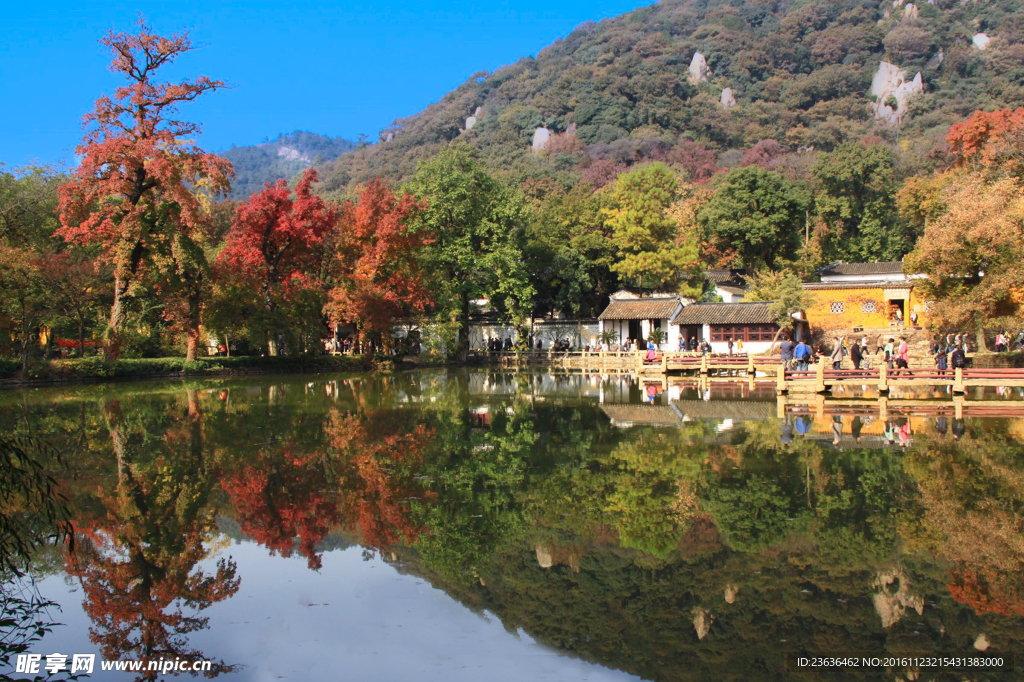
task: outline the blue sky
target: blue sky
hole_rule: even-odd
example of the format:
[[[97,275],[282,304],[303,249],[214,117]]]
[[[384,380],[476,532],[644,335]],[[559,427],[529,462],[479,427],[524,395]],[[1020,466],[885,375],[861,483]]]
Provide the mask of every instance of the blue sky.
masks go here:
[[[478,6],[468,2],[313,3],[309,2],[135,2],[82,0],[75,2],[8,2],[0,28],[0,160],[9,168],[30,163],[72,162],[74,147],[81,138],[81,118],[100,94],[111,92],[120,82],[107,70],[108,56],[98,41],[109,29],[128,30],[141,12],[158,32],[168,33],[188,28],[198,48],[166,71],[167,79],[205,75],[227,81],[231,87],[182,108],[183,118],[203,124],[202,146],[216,152],[235,144],[252,144],[282,132],[305,130],[353,139],[362,132],[372,137],[394,119],[416,113],[479,70],[492,70],[538,51],[586,20],[601,20],[652,3],[648,0],[562,1],[550,4],[513,0]]]

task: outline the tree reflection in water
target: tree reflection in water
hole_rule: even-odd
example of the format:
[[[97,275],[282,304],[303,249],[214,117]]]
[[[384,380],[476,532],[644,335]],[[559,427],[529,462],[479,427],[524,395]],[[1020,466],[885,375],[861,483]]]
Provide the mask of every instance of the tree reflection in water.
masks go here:
[[[621,389],[633,426],[612,425],[596,397],[615,395],[614,386],[580,378],[428,371],[371,378],[228,383],[229,388],[104,398],[86,419],[71,405],[54,407],[63,428],[86,442],[84,464],[103,485],[66,483],[77,502],[82,552],[69,569],[81,578],[95,635],[112,657],[189,655],[188,634],[207,625],[203,609],[234,594],[240,581],[229,558],[208,575],[198,568],[217,538],[214,516],[225,518],[276,555],[300,554],[316,570],[333,537],[356,542],[432,582],[469,606],[496,614],[510,630],[521,628],[542,642],[651,679],[815,679],[786,667],[785,652],[968,653],[982,633],[995,651],[1012,651],[1024,644],[1024,448],[1019,421],[957,419],[953,428],[911,417],[913,438],[904,446],[886,446],[881,421],[850,413],[808,420],[797,436],[760,403],[757,421],[740,420],[745,403],[729,400],[726,418],[714,420],[715,400],[642,405]],[[676,414],[700,413],[711,420],[676,420]],[[853,439],[836,432],[840,422],[857,430]]]
[[[175,401],[162,413],[123,411],[119,400],[105,401],[104,414],[118,471],[114,490],[97,494],[106,513],[103,518],[81,518],[75,523],[79,541],[77,551],[68,556],[67,573],[79,580],[84,594],[84,608],[93,623],[89,635],[107,660],[206,659],[205,654],[189,645],[189,635],[208,626],[208,619],[199,613],[236,593],[240,584],[234,560],[219,558],[211,575],[196,566],[209,554],[208,545],[215,540],[215,523],[208,499],[215,484],[203,440],[203,417],[195,391],[185,391],[184,406]],[[233,667],[217,660],[207,675],[212,677],[230,671]],[[157,679],[157,671],[145,671],[139,679]]]

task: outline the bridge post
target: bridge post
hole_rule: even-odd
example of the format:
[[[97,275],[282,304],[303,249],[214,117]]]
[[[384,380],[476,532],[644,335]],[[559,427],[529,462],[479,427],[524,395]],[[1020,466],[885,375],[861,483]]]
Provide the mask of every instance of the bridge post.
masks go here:
[[[884,394],[888,393],[889,389],[887,373],[887,366],[884,362],[879,365],[879,376],[878,389],[880,394]]]
[[[785,366],[783,365],[778,368],[776,376],[776,386],[777,394],[785,394],[787,390],[785,374]]]
[[[638,351],[636,355],[637,369],[638,374],[642,374],[644,369],[644,354]]]
[[[824,381],[824,360],[820,359],[819,360],[816,366],[816,387],[815,385],[816,392],[823,393],[826,389]]]
[[[954,406],[954,417],[957,419],[963,419],[963,410],[965,403],[965,398],[963,395],[954,396],[953,402]]]
[[[701,359],[701,364],[699,372],[703,375],[707,375],[709,370],[708,363],[708,354],[702,354]]]
[[[785,419],[786,413],[786,396],[781,394],[777,398],[777,418],[781,419]]]
[[[887,421],[888,417],[888,398],[884,396],[879,398],[879,419],[883,422]]]
[[[963,368],[958,367],[954,369],[954,380],[952,392],[962,394],[966,393],[966,388],[964,383]]]
[[[748,354],[748,359],[747,374],[755,374],[754,360],[754,356],[752,354]]]

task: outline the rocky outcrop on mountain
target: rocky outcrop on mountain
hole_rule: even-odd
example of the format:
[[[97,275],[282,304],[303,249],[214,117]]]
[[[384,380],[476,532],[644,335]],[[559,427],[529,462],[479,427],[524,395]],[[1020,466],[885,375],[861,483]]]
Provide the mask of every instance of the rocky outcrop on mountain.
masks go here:
[[[728,109],[736,106],[737,102],[731,89],[727,87],[722,90],[720,101],[722,106]]]
[[[988,47],[992,39],[984,33],[978,33],[973,36],[972,41],[975,47],[980,51],[985,51]]]
[[[903,12],[903,19],[917,19],[919,16],[919,8],[914,4],[912,3],[905,6]]]
[[[544,151],[551,134],[550,130],[544,127],[540,127],[535,130],[532,142],[532,150],[534,154],[538,154]]]
[[[984,633],[979,634],[972,646],[977,650],[983,652],[987,650],[991,645],[988,639]]]
[[[477,122],[477,118],[475,116],[471,116],[466,118],[465,125],[465,130],[467,131],[472,129]]]
[[[730,604],[734,604],[740,588],[732,584],[728,584],[724,591],[724,599],[726,603]]]
[[[689,82],[695,85],[706,82],[711,74],[710,68],[708,66],[705,56],[699,52],[695,52],[689,67]]]
[[[899,123],[906,113],[910,100],[924,92],[922,75],[919,71],[912,81],[906,81],[906,71],[891,63],[882,61],[873,78],[870,93],[875,98],[872,108],[876,118],[885,120],[891,123]]]
[[[714,619],[714,617],[707,609],[699,608],[694,608],[692,613],[693,617],[693,623],[698,637],[701,641],[707,636]]]

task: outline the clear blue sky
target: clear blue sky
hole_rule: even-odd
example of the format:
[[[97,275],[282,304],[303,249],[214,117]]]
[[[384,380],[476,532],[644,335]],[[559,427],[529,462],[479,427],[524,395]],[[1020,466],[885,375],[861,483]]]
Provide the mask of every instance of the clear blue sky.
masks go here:
[[[396,118],[411,115],[438,99],[478,70],[492,70],[538,51],[586,20],[601,20],[652,3],[648,0],[562,1],[543,3],[514,0],[476,5],[469,2],[232,2],[201,1],[155,2],[110,0],[66,2],[7,2],[0,25],[0,161],[9,168],[30,163],[73,162],[73,150],[81,137],[81,118],[101,93],[110,93],[120,82],[107,70],[108,56],[98,41],[109,29],[129,30],[140,12],[162,34],[188,28],[198,47],[165,73],[169,79],[205,75],[226,81],[233,86],[182,108],[183,118],[203,124],[202,146],[216,152],[235,144],[252,144],[282,132],[302,130],[352,138],[364,132],[376,140],[376,133]]]

